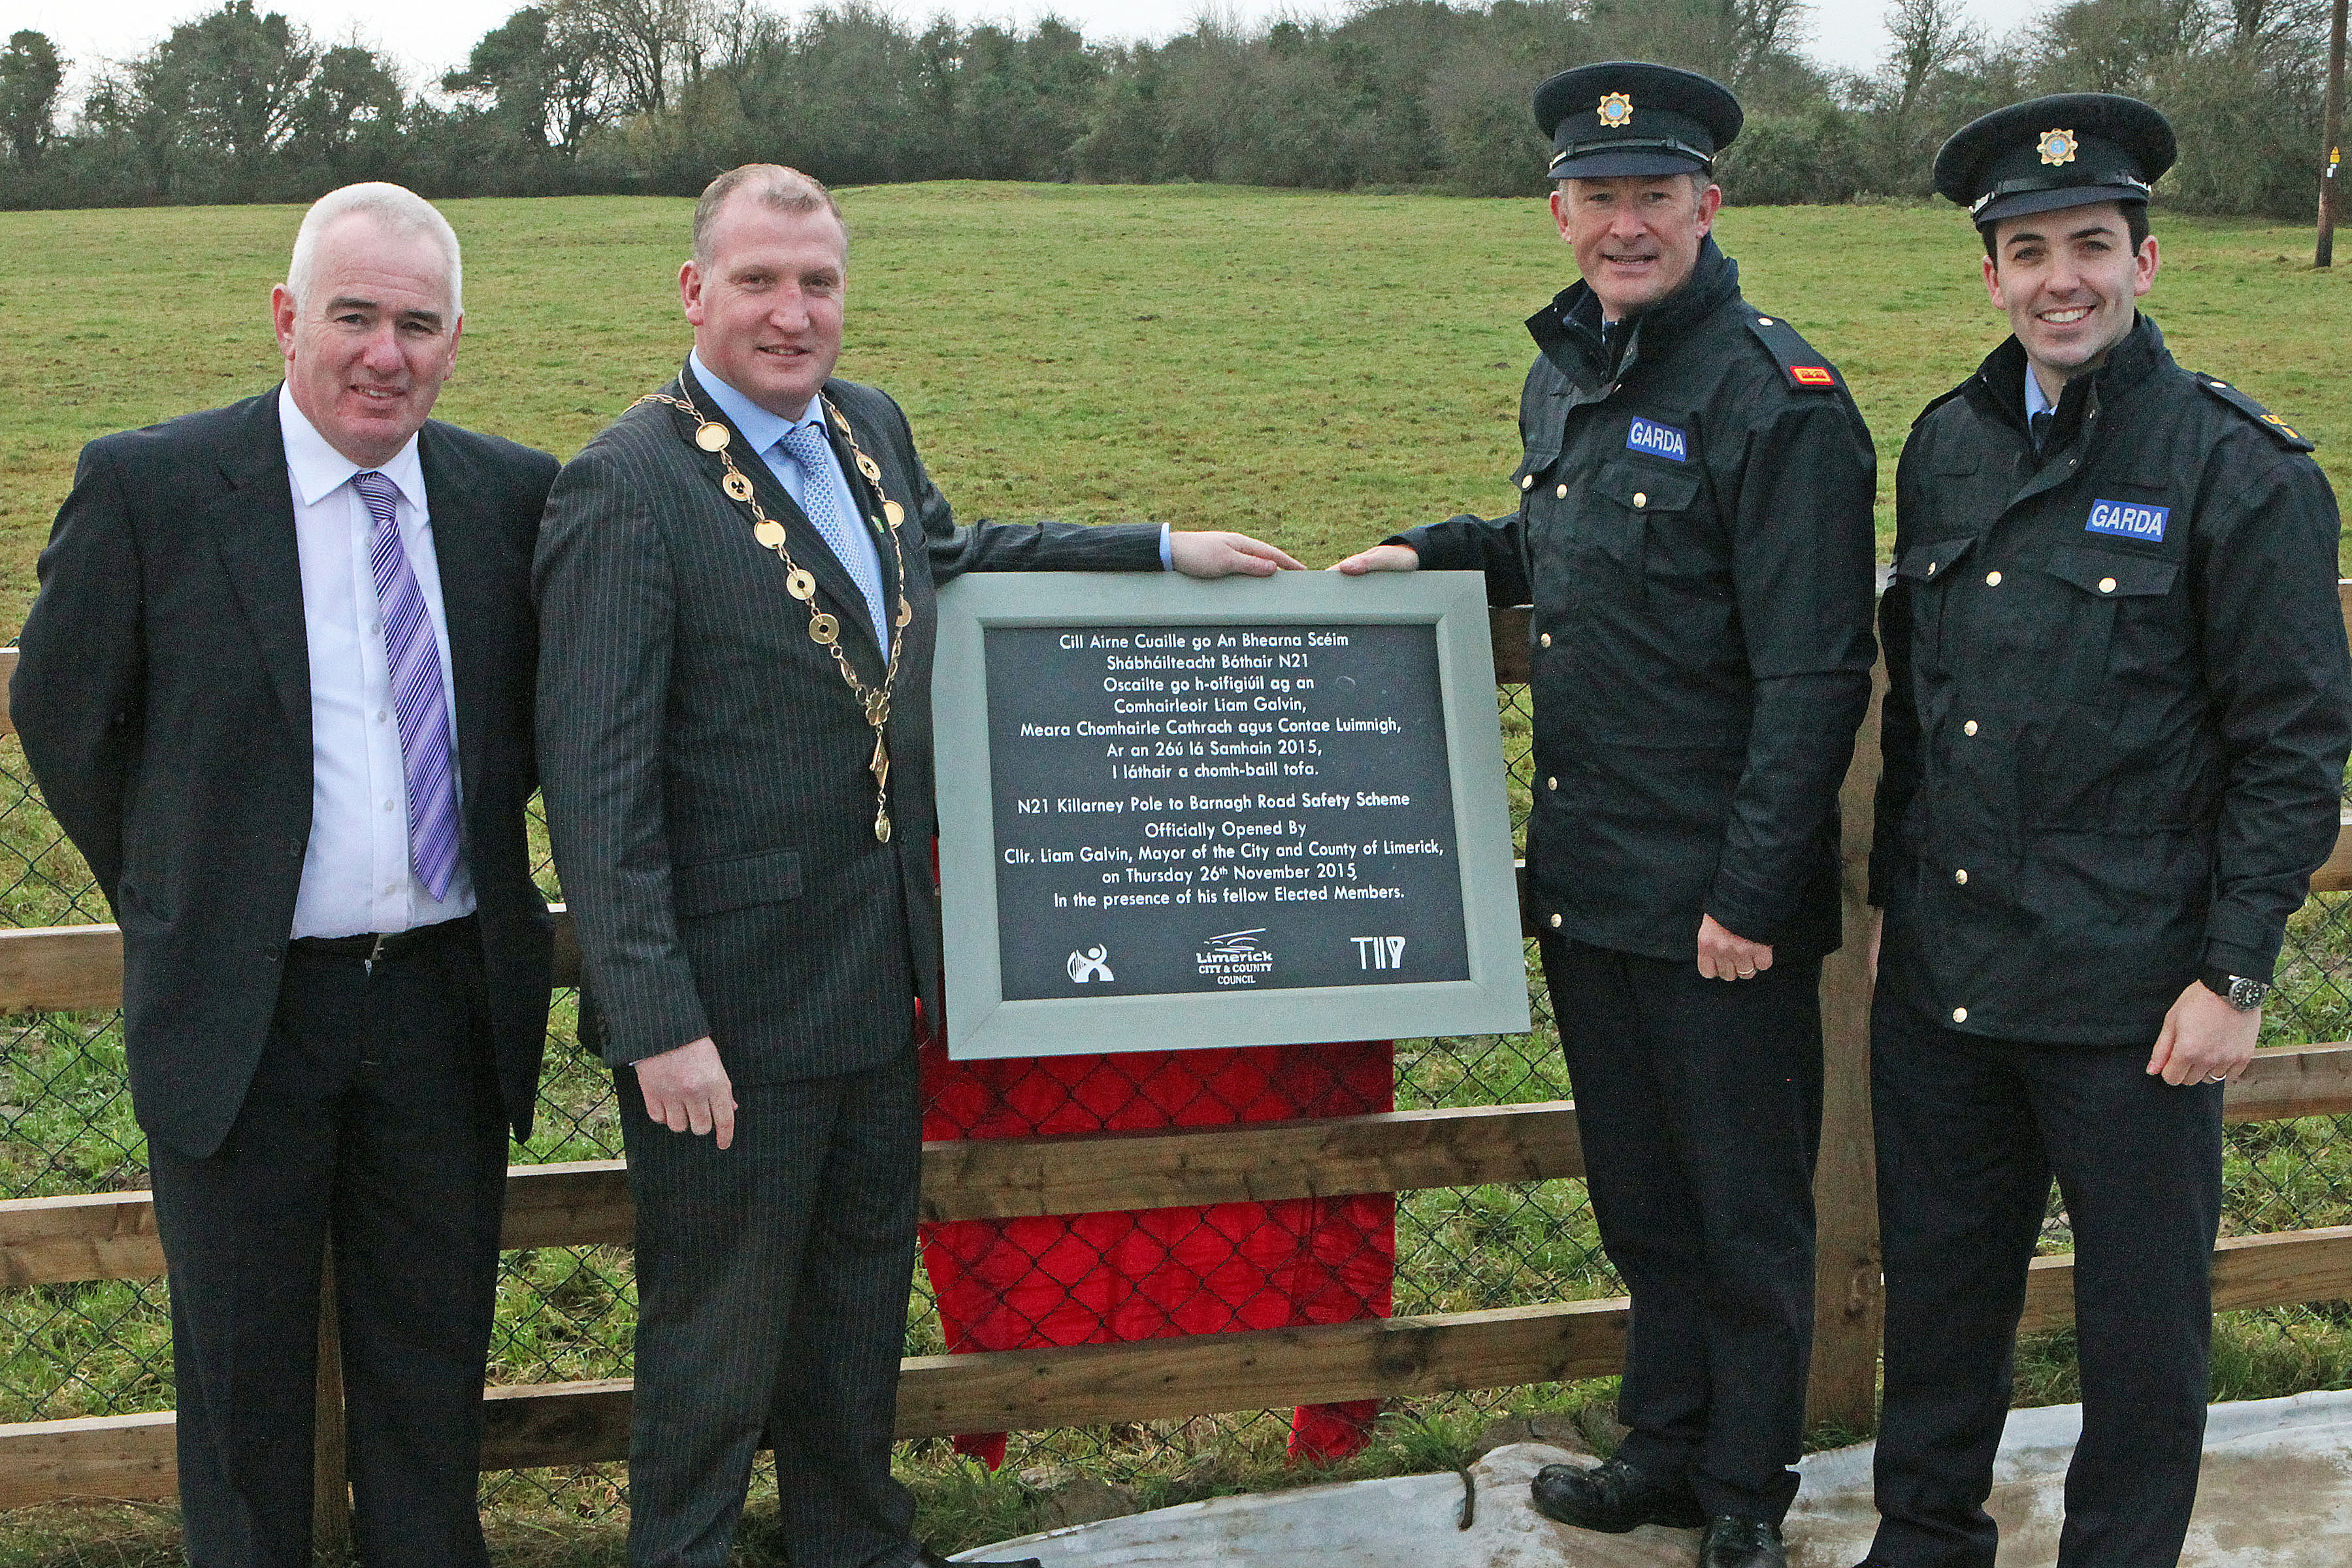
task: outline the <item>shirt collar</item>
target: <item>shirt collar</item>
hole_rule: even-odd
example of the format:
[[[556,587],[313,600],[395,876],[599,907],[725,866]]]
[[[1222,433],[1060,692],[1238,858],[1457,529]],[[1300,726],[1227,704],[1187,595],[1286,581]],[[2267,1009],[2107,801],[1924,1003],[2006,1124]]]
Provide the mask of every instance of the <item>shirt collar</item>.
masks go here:
[[[292,399],[289,389],[281,383],[278,397],[284,453],[294,498],[304,507],[313,506],[365,469],[336,450],[308,419]],[[414,434],[394,457],[376,469],[392,481],[416,513],[427,511],[417,437]]]
[[[764,454],[789,432],[799,426],[814,425],[822,435],[823,424],[817,399],[813,397],[798,417],[789,418],[771,413],[750,400],[710,370],[700,359],[698,351],[689,351],[689,363],[698,380],[726,416],[744,437],[755,453]]]
[[[2038,413],[2053,410],[2055,405],[2046,397],[2029,361],[2023,374],[2023,389],[2024,407],[2028,418]]]

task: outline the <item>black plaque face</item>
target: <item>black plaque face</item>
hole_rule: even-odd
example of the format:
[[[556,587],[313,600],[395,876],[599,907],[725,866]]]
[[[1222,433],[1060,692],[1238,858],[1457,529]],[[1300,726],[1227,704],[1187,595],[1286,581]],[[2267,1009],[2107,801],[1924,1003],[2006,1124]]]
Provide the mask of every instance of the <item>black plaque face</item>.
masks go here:
[[[1435,630],[1430,624],[1280,625],[1211,624],[992,627],[984,629],[1002,996],[1006,1000],[1255,991],[1466,980],[1469,969]]]

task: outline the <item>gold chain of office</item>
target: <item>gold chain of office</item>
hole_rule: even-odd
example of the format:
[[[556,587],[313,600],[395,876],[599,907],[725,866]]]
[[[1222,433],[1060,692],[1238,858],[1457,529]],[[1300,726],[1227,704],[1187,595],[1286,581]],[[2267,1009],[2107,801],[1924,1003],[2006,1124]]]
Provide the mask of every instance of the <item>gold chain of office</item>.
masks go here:
[[[689,398],[655,392],[636,401],[665,404],[682,410],[697,422],[690,439],[697,447],[718,458],[725,469],[718,484],[729,499],[750,510],[755,542],[777,555],[786,569],[786,590],[809,609],[809,638],[825,647],[875,732],[875,747],[869,764],[878,795],[874,831],[878,841],[888,842],[892,833],[887,786],[890,763],[885,737],[906,627],[912,619],[912,609],[901,590],[892,627],[885,679],[877,689],[862,682],[841,648],[838,619],[815,603],[816,579],[794,561],[789,550],[785,528],[763,511],[751,481],[740,470],[730,448],[732,433],[726,424],[707,416]],[[898,534],[905,510],[884,493],[879,466],[860,447],[847,421],[829,401],[819,397],[823,409],[847,445],[859,472],[882,498],[898,583],[905,584],[904,552]]]

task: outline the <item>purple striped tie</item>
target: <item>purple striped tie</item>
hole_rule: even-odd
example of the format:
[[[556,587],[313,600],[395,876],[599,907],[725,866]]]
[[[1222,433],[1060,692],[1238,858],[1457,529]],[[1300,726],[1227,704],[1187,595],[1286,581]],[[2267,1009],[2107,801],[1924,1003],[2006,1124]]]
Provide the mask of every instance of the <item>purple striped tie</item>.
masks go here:
[[[373,521],[371,557],[403,756],[411,860],[416,875],[436,900],[445,897],[457,866],[459,833],[456,806],[450,729],[437,643],[419,585],[401,538],[396,517],[397,488],[379,471],[358,473],[351,482],[366,503]]]

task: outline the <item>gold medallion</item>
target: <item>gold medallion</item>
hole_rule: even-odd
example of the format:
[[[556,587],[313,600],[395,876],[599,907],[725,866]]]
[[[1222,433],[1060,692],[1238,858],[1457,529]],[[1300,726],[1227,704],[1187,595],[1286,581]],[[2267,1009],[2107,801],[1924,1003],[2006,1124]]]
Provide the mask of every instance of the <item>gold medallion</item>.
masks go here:
[[[787,592],[807,605],[811,640],[826,648],[838,673],[860,705],[877,738],[869,765],[878,795],[874,829],[877,840],[887,844],[893,834],[887,805],[889,759],[884,736],[890,711],[890,695],[902,665],[903,630],[913,619],[911,605],[903,594],[898,597],[896,628],[887,638],[886,672],[878,689],[866,687],[840,647],[840,622],[815,605],[816,578],[793,560],[786,530],[760,507],[752,481],[737,468],[728,452],[732,433],[719,420],[706,416],[690,398],[659,391],[639,399],[639,403],[659,403],[678,409],[695,422],[688,438],[702,450],[719,456],[726,471],[719,480],[724,494],[747,507],[757,542],[776,553],[786,571]],[[880,467],[860,448],[846,418],[828,402],[824,407],[862,474],[878,494],[882,489]],[[887,532],[898,581],[905,581],[904,546],[896,530],[905,510],[885,494],[878,495],[891,525]],[[881,532],[879,520],[868,520]]]

